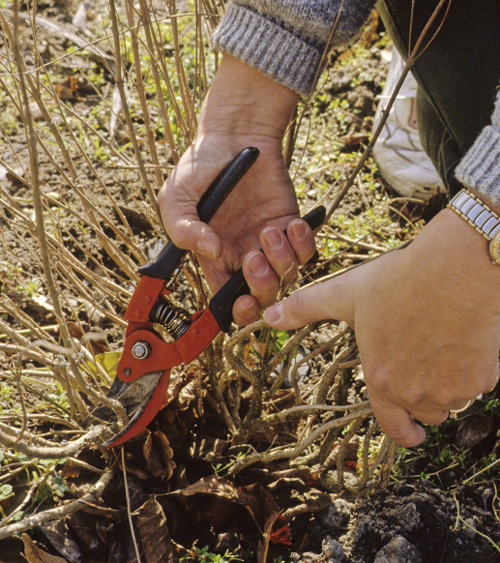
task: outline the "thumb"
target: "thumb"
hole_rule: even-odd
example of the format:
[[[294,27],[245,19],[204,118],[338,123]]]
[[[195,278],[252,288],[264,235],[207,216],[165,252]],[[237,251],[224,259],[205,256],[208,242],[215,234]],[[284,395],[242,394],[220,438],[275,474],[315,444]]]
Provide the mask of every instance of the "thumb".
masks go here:
[[[297,291],[281,302],[267,309],[264,313],[264,320],[273,328],[288,330],[302,327],[312,322],[330,318],[346,321],[353,326],[354,320],[354,286],[351,275],[346,273],[338,277],[319,283],[310,285]]]
[[[199,220],[198,216],[186,216],[179,217],[170,230],[167,230],[173,242],[180,248],[197,252],[210,259],[217,259],[221,253],[221,243],[220,239],[213,229],[209,225]]]

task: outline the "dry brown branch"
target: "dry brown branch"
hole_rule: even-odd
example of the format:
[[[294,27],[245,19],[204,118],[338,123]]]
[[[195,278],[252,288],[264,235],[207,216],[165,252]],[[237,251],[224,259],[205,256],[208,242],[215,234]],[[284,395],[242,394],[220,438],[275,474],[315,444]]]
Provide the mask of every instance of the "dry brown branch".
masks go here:
[[[29,443],[21,441],[17,443],[17,432],[4,424],[0,424],[0,443],[6,447],[15,447],[15,450],[28,456],[33,458],[46,459],[60,459],[74,455],[84,449],[94,446],[98,441],[110,432],[108,428],[101,426],[96,426],[92,428],[82,437],[63,445],[54,443],[50,446],[33,446]],[[30,436],[31,440],[35,440],[33,436]]]
[[[50,521],[62,519],[68,515],[84,508],[87,503],[93,503],[101,497],[104,491],[113,478],[114,473],[112,470],[103,474],[99,479],[90,492],[79,499],[64,505],[60,507],[45,511],[28,517],[19,522],[0,528],[0,540],[21,533],[34,527]]]
[[[135,134],[125,87],[125,83],[123,71],[123,65],[121,53],[119,22],[119,17],[114,0],[110,0],[110,9],[113,33],[114,47],[114,51],[116,62],[116,84],[119,91],[126,122],[130,138],[132,142],[142,180],[149,196],[151,205],[155,207],[158,220],[161,221],[155,195],[145,168],[137,138]]]
[[[135,529],[132,516],[130,495],[127,478],[126,462],[125,453],[125,449],[121,446],[121,456],[122,468],[124,483],[125,493],[126,497],[127,515],[128,523],[136,557],[137,563],[141,563],[139,548],[136,537],[135,533]]]
[[[306,439],[291,447],[276,448],[264,453],[255,453],[247,456],[242,460],[236,463],[234,467],[229,472],[229,474],[237,474],[245,468],[254,463],[268,463],[280,459],[288,459],[292,460],[297,457],[307,449],[321,436],[333,428],[344,427],[355,421],[364,419],[372,415],[372,410],[370,406],[366,405],[343,417],[329,422],[319,426],[312,431]]]
[[[14,32],[10,38],[15,62],[19,72],[19,84],[23,102],[24,122],[30,155],[31,171],[37,232],[40,243],[41,254],[45,278],[64,342],[67,348],[71,348],[71,340],[65,324],[63,314],[58,295],[58,289],[54,279],[47,246],[42,204],[42,193],[39,180],[38,154],[37,139],[32,119],[28,94],[24,73],[25,69],[18,40],[19,36],[19,0],[14,2]],[[63,384],[67,393],[72,411],[76,414],[77,402],[68,375],[64,374]]]

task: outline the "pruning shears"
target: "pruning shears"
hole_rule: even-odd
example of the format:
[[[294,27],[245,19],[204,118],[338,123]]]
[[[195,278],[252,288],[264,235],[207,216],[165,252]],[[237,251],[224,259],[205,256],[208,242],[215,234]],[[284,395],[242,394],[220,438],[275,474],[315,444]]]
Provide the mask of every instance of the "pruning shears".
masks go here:
[[[175,290],[174,281],[183,268],[186,251],[169,242],[154,260],[138,269],[141,276],[130,301],[124,317],[128,322],[125,345],[117,370],[117,375],[106,396],[121,402],[130,418],[128,424],[117,434],[102,445],[109,448],[120,445],[136,435],[148,425],[160,410],[167,393],[172,368],[192,362],[211,344],[220,331],[229,332],[232,321],[232,308],[237,298],[250,292],[241,269],[216,293],[210,301],[207,309],[190,314],[173,304],[168,298]],[[198,213],[201,220],[208,223],[225,199],[258,157],[258,149],[250,147],[243,150],[217,177],[202,197],[198,205]],[[314,231],[325,221],[325,207],[319,206],[303,217]],[[163,327],[172,338],[171,342],[166,342],[155,326]]]

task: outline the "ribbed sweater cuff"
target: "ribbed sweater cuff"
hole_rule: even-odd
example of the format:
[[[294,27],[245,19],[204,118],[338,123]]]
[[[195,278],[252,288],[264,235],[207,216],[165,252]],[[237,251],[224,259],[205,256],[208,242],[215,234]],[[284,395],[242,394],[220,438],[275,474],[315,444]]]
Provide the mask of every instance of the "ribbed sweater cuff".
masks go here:
[[[500,130],[495,127],[487,126],[483,130],[472,146],[456,168],[456,176],[461,183],[468,187],[476,189],[497,205],[500,205]]]
[[[308,43],[303,39],[293,34],[277,23],[241,6],[229,4],[226,13],[212,39],[214,49],[225,51],[257,69],[264,74],[302,95],[307,95],[312,89],[317,71],[321,61],[322,49]]]

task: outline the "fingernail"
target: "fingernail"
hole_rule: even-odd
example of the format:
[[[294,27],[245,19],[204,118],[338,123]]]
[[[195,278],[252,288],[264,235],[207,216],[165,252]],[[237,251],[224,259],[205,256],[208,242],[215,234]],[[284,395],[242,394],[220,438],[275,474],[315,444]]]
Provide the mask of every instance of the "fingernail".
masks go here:
[[[282,316],[282,311],[283,307],[281,302],[269,308],[264,312],[263,317],[266,322],[271,323],[276,322],[280,320]]]
[[[306,237],[307,231],[305,226],[303,222],[301,221],[296,221],[298,222],[294,222],[289,225],[288,230],[293,235],[295,239],[300,240],[304,239]]]
[[[262,233],[264,240],[268,246],[272,249],[281,246],[282,240],[281,233],[276,228],[272,227],[267,227],[269,228],[264,229]]]
[[[247,259],[247,264],[251,272],[255,275],[262,275],[266,272],[267,268],[267,263],[262,253],[260,252],[256,252]]]
[[[244,315],[247,319],[252,320],[258,317],[260,311],[258,305],[254,302],[252,305],[246,308],[243,312]]]
[[[209,258],[216,259],[215,245],[209,241],[205,239],[199,239],[197,242],[197,251],[201,254]]]

